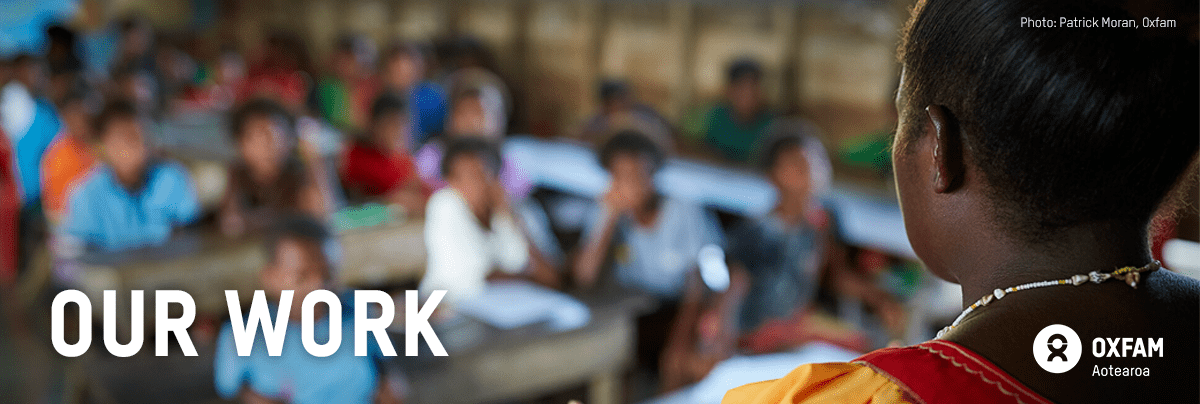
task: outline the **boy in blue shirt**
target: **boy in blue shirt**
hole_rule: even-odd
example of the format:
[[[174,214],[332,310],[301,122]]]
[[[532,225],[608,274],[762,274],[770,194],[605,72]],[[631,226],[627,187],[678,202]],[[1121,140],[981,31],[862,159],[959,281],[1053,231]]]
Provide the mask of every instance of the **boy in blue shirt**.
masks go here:
[[[238,356],[234,342],[232,325],[227,323],[218,337],[215,362],[215,387],[222,398],[250,403],[282,402],[303,404],[310,403],[399,403],[389,388],[378,361],[381,355],[378,345],[371,344],[367,356],[355,356],[352,338],[354,328],[353,301],[342,297],[341,330],[331,331],[327,304],[315,305],[313,331],[315,342],[328,341],[331,332],[340,332],[343,337],[337,351],[326,357],[317,357],[306,351],[301,339],[302,301],[312,291],[330,288],[331,267],[326,250],[330,234],[318,221],[306,215],[282,218],[269,233],[266,243],[268,262],[260,273],[260,283],[268,298],[270,318],[275,319],[281,294],[285,289],[294,291],[281,355],[269,357],[262,330],[257,333],[249,356]]]
[[[114,251],[160,244],[168,240],[174,228],[190,224],[198,218],[200,210],[194,186],[186,170],[175,162],[156,161],[151,158],[135,108],[131,102],[117,99],[107,104],[94,120],[94,134],[93,143],[101,162],[72,193],[68,200],[67,213],[61,229],[64,237],[91,249]]]

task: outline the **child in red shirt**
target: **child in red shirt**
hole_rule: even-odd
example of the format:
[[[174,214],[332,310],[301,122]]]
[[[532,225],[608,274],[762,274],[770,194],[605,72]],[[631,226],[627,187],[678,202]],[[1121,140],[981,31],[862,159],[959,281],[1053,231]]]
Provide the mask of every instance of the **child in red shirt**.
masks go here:
[[[420,179],[407,146],[411,135],[407,105],[403,98],[388,93],[377,98],[372,106],[367,132],[348,147],[343,160],[342,181],[348,196],[353,200],[376,199],[403,206],[410,214],[423,214],[425,202],[429,195],[428,189]]]

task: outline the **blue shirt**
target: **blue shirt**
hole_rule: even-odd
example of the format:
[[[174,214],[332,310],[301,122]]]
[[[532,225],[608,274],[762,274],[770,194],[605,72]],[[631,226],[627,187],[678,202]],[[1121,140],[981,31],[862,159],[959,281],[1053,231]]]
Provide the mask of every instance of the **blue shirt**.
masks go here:
[[[230,324],[226,324],[218,337],[216,349],[214,382],[219,395],[226,399],[235,399],[243,386],[262,396],[297,404],[320,403],[373,403],[380,372],[376,366],[376,359],[381,355],[373,337],[369,335],[367,339],[371,344],[368,349],[368,356],[354,356],[354,319],[351,299],[342,298],[342,310],[341,342],[336,353],[324,358],[311,355],[303,346],[300,322],[288,322],[281,356],[269,356],[261,328],[257,331],[250,356],[238,356]],[[313,330],[314,340],[320,344],[329,340],[330,324],[327,316],[314,321]],[[276,317],[277,307],[272,303],[269,310],[271,319]]]
[[[445,92],[436,84],[429,82],[423,82],[415,86],[410,95],[410,100],[411,109],[410,114],[413,127],[412,134],[413,144],[410,145],[411,150],[415,150],[432,136],[443,131],[448,107],[448,101]]]
[[[53,107],[47,101],[37,98],[31,124],[26,132],[18,135],[13,143],[16,149],[16,167],[20,177],[22,198],[23,205],[27,206],[36,201],[40,196],[41,176],[40,168],[42,157],[60,130],[61,123]]]
[[[112,251],[160,244],[169,239],[173,228],[190,223],[198,218],[200,209],[195,189],[189,176],[183,167],[175,163],[152,163],[147,169],[146,180],[141,189],[131,192],[119,183],[115,175],[108,166],[101,166],[92,171],[84,181],[74,190],[69,198],[67,213],[61,229],[66,235],[104,251]]]

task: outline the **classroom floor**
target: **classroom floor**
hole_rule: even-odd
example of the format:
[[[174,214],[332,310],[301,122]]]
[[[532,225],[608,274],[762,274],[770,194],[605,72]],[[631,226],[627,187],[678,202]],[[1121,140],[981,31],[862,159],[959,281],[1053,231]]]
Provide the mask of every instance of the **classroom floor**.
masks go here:
[[[47,333],[41,333],[36,330],[42,325],[31,323],[32,317],[25,313],[14,292],[3,290],[0,294],[0,365],[0,392],[14,403],[57,403],[61,401],[66,363],[67,359],[55,354],[50,344]]]

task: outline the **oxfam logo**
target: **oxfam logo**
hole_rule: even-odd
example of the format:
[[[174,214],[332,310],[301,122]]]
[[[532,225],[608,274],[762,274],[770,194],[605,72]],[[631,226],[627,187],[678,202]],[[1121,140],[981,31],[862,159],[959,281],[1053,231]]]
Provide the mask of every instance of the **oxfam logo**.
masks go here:
[[[1034,339],[1033,346],[1033,355],[1039,366],[1051,373],[1063,373],[1073,368],[1078,362],[1082,353],[1082,343],[1077,334],[1069,327],[1059,324],[1054,324],[1043,328]]]

